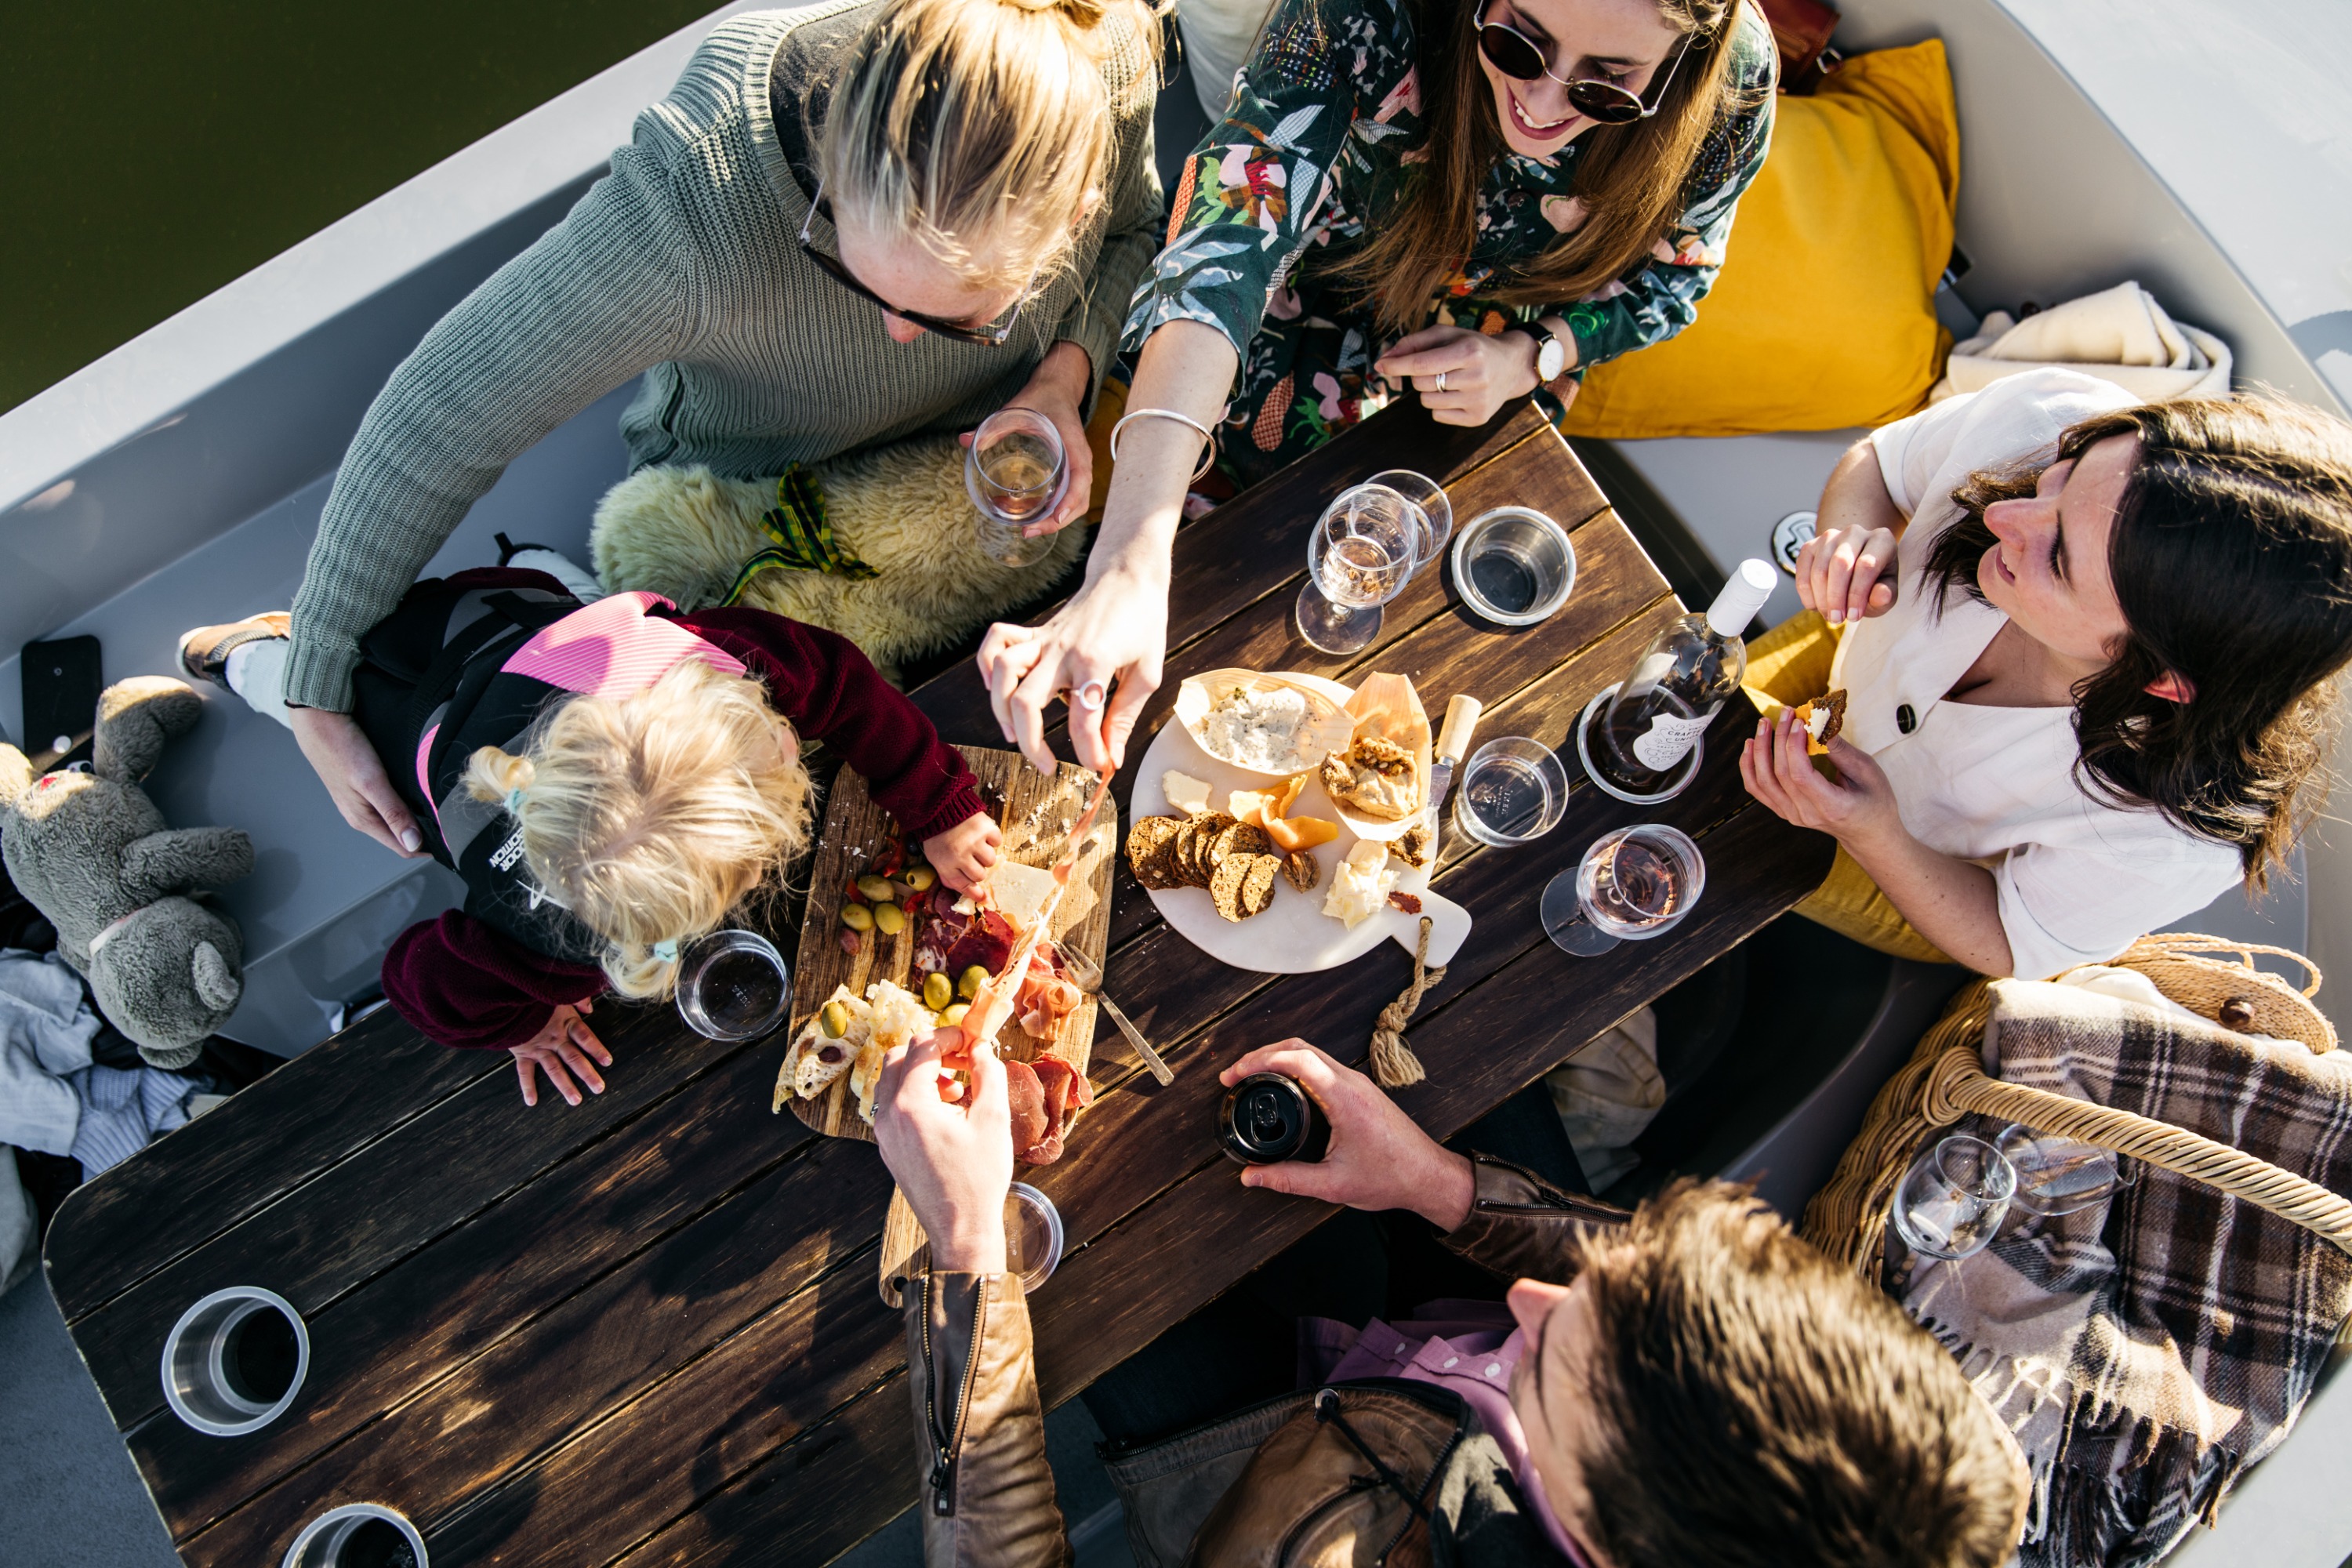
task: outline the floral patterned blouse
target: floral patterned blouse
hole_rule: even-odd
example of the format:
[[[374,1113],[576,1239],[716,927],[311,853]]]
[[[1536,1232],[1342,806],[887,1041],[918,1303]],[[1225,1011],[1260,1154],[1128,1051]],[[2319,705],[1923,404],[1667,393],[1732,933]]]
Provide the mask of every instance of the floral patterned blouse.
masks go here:
[[[1220,447],[1229,471],[1244,483],[1381,405],[1386,390],[1370,370],[1381,344],[1370,304],[1318,283],[1363,245],[1367,225],[1399,201],[1423,131],[1415,29],[1408,0],[1279,0],[1223,117],[1192,155],[1172,205],[1171,238],[1138,289],[1125,331],[1129,351],[1165,321],[1192,319],[1215,327],[1235,344],[1243,368]],[[1481,293],[1544,250],[1579,220],[1574,141],[1547,161],[1507,152],[1490,168],[1466,264],[1433,300],[1425,322],[1499,331],[1548,314],[1561,317],[1575,333],[1581,370],[1670,337],[1690,323],[1719,269],[1738,199],[1761,163],[1769,142],[1777,56],[1769,29],[1749,4],[1733,42],[1731,75],[1747,105],[1726,117],[1705,142],[1691,178],[1692,199],[1647,258],[1584,299],[1550,305],[1505,305]]]

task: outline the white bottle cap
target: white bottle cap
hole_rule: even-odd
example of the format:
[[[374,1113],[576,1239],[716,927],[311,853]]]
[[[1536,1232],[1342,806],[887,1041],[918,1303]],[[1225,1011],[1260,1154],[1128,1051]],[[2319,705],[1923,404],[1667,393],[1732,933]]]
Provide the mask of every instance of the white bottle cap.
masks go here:
[[[1778,584],[1779,577],[1772,566],[1759,558],[1749,558],[1742,562],[1706,613],[1709,626],[1717,636],[1727,637],[1739,637]]]

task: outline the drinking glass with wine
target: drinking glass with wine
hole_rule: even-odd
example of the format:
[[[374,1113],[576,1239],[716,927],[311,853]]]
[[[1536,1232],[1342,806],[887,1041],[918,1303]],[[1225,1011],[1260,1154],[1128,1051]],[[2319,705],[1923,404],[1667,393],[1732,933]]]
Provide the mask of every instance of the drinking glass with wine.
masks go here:
[[[1379,635],[1383,620],[1382,607],[1404,590],[1412,574],[1430,525],[1423,510],[1395,490],[1380,484],[1363,484],[1340,493],[1318,520],[1308,541],[1309,575],[1298,596],[1295,612],[1302,638],[1321,651],[1337,655],[1361,651]]]
[[[1540,917],[1549,938],[1564,951],[1582,956],[1598,955],[1628,940],[1647,940],[1664,934],[1688,915],[1705,888],[1705,862],[1695,842],[1675,827],[1653,824],[1614,830],[1595,840],[1574,870],[1559,873],[1546,888],[1540,905]]]
[[[978,531],[982,552],[1007,566],[1025,566],[1044,558],[1054,547],[1053,534],[1024,535],[1025,525],[1054,514],[1066,496],[1070,479],[1067,456],[1059,433],[1051,419],[1026,407],[1001,409],[980,424],[968,448],[965,473],[967,489],[978,514]]]

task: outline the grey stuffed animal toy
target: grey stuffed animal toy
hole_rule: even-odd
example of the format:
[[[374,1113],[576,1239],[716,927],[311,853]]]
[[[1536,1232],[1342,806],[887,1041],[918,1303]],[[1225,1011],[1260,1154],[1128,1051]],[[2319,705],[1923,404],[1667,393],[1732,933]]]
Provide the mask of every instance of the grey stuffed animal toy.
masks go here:
[[[181,1068],[195,1060],[204,1042],[236,1008],[242,993],[242,933],[232,921],[186,895],[247,876],[255,866],[252,844],[242,830],[218,826],[172,829],[138,784],[160,761],[166,741],[194,727],[204,701],[188,684],[167,677],[140,677],[110,686],[100,697],[90,770],[53,772],[35,780],[29,762],[18,749],[0,742],[0,855],[16,887],[58,931],[60,955],[89,979],[100,1009],[156,1068]]]

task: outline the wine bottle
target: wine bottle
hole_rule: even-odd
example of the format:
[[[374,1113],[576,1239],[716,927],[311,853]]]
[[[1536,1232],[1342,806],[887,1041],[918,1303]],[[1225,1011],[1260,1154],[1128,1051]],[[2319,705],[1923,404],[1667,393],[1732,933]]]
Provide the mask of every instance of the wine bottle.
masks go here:
[[[1660,633],[1638,658],[1601,716],[1601,745],[1591,752],[1614,784],[1636,794],[1653,794],[1663,788],[1744,677],[1746,652],[1742,634],[1779,582],[1774,569],[1762,560],[1744,560],[1704,615],[1687,615]]]

